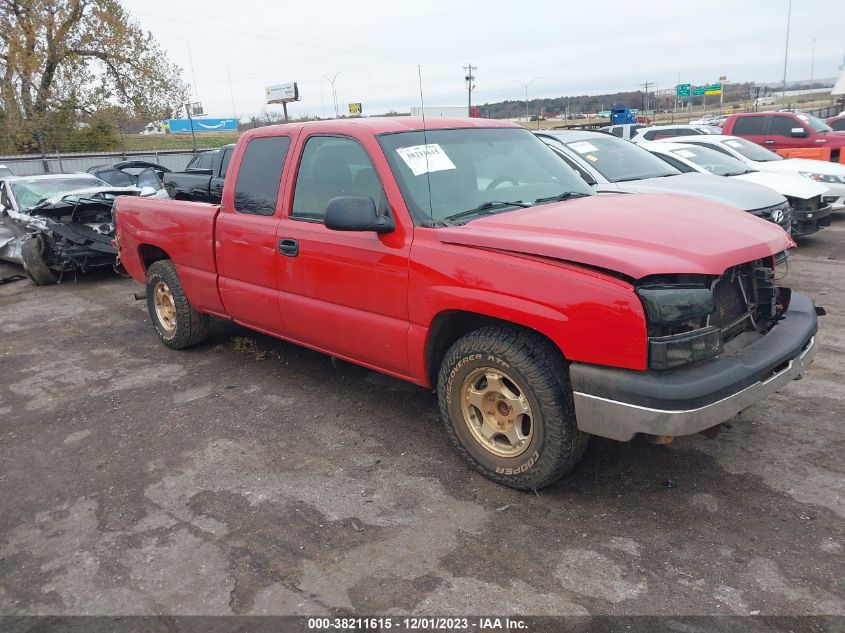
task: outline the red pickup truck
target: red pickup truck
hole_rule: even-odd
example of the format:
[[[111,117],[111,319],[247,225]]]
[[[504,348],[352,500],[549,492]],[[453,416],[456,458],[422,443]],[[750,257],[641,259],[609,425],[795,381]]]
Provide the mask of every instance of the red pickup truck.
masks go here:
[[[845,132],[835,131],[825,122],[809,114],[788,112],[762,112],[730,115],[722,126],[723,134],[742,137],[772,150],[795,149],[830,149],[830,161],[839,162],[842,148],[845,147]]]
[[[816,353],[817,316],[811,299],[774,284],[775,260],[794,243],[780,227],[728,207],[675,195],[595,195],[571,169],[529,131],[507,123],[478,119],[424,121],[408,117],[316,122],[259,128],[242,135],[233,153],[220,204],[121,197],[116,203],[117,245],[124,268],[146,287],[146,302],[158,337],[175,350],[203,342],[211,314],[438,391],[445,431],[468,462],[491,479],[519,489],[536,489],[552,482],[576,464],[591,434],[625,441],[643,433],[660,439],[713,429],[800,374]]]

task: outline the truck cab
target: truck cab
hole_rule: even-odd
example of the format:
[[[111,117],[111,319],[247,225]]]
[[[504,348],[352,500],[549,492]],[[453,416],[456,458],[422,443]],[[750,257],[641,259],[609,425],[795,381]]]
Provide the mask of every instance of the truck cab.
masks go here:
[[[736,114],[729,116],[723,126],[723,134],[742,137],[775,151],[804,149],[817,150],[830,150],[822,153],[832,162],[839,162],[842,149],[845,145],[845,132],[834,131],[827,123],[811,115],[798,112],[766,112],[762,113]]]
[[[168,172],[163,175],[162,182],[170,198],[181,200],[220,204],[226,175],[235,145],[229,144],[217,149],[200,152],[191,159],[183,172]]]

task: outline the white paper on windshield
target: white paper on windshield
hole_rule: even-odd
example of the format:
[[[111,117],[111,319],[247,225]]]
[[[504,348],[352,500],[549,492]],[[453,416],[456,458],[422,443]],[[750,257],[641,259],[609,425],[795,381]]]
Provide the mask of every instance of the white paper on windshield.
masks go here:
[[[597,147],[587,141],[581,141],[575,142],[569,144],[570,149],[571,148],[580,154],[585,154],[591,152],[596,152],[600,150]]]
[[[439,171],[456,169],[455,165],[444,151],[439,144],[428,144],[401,148],[398,148],[396,151],[415,176]]]
[[[683,150],[676,150],[674,153],[682,157],[687,158],[693,158],[697,155],[695,153],[689,150],[681,149]]]
[[[732,147],[738,148],[742,148],[742,144],[738,141],[734,140],[728,140],[724,143]]]

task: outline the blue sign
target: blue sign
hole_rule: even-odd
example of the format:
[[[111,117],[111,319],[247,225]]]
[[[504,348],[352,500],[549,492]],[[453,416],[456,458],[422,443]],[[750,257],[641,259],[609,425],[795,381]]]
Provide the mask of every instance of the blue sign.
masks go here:
[[[171,133],[190,133],[192,123],[194,133],[212,132],[237,131],[238,124],[237,119],[231,118],[197,118],[195,119],[169,119],[165,121],[165,131]]]

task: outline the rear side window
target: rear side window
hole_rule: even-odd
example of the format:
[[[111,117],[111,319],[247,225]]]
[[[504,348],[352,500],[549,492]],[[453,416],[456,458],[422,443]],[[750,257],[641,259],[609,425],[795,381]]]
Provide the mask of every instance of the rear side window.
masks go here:
[[[212,169],[212,161],[213,157],[211,152],[206,152],[199,155],[192,163],[189,168],[194,169]]]
[[[237,212],[260,215],[273,215],[275,211],[283,167],[291,139],[286,136],[253,138],[247,146],[238,171],[234,197],[234,207]]]
[[[227,148],[224,152],[222,159],[220,174],[220,177],[224,177],[226,175],[233,151],[232,148]]]
[[[831,124],[832,129],[836,131],[845,131],[845,117],[841,117],[843,118],[838,118],[833,120]]]
[[[757,116],[749,116],[745,117],[739,117],[735,122],[732,133],[735,135],[762,135],[767,117]]]
[[[785,136],[790,136],[791,130],[794,128],[801,128],[803,127],[801,123],[787,116],[772,116],[769,133],[770,135]]]
[[[622,138],[624,133],[624,128],[620,126],[616,126],[609,128],[610,133],[615,136]]]
[[[348,196],[371,197],[380,209],[384,204],[384,195],[379,177],[367,153],[357,141],[345,137],[314,136],[306,142],[297,176],[291,217],[309,220],[322,221],[329,201],[335,197]]]

